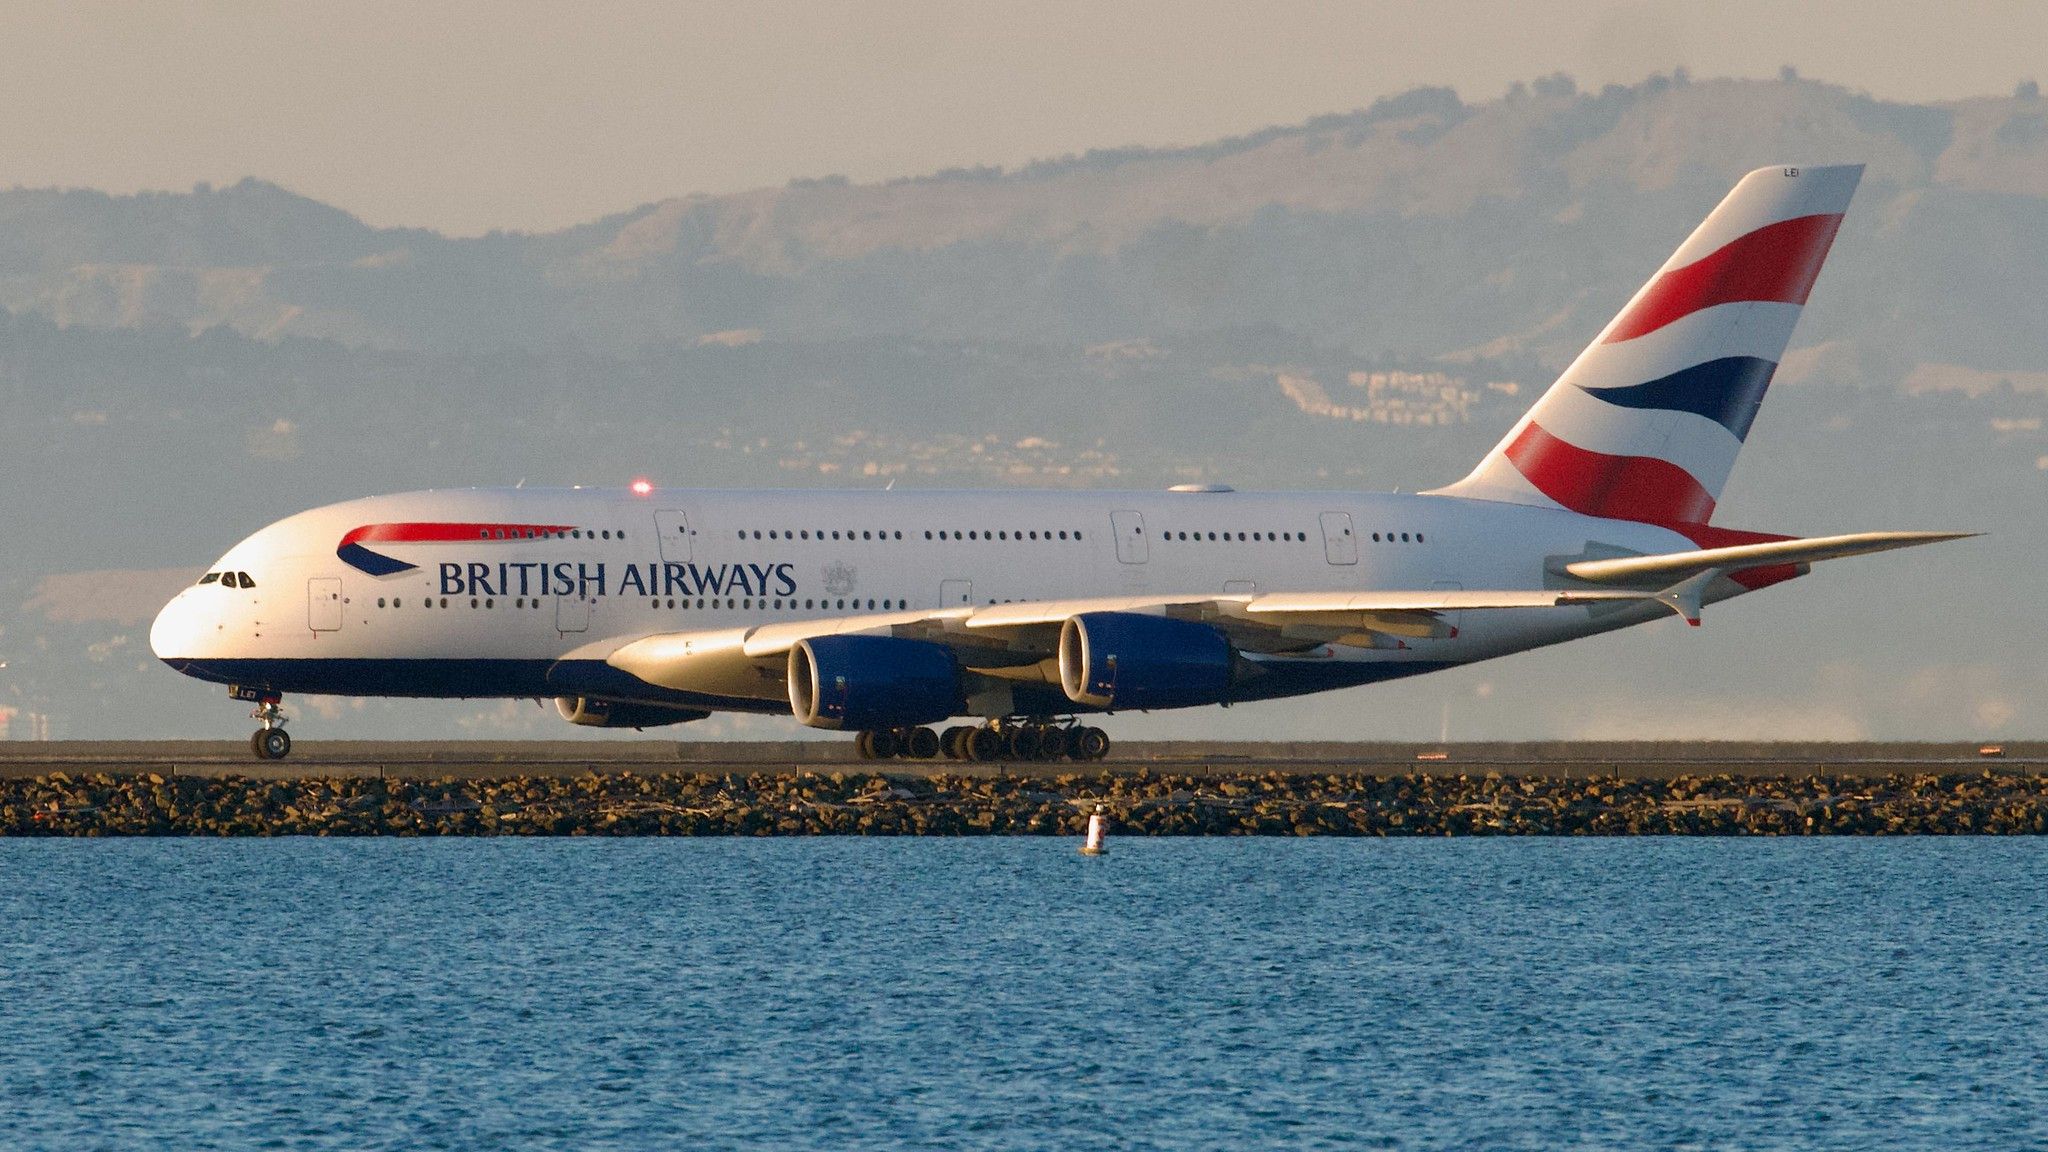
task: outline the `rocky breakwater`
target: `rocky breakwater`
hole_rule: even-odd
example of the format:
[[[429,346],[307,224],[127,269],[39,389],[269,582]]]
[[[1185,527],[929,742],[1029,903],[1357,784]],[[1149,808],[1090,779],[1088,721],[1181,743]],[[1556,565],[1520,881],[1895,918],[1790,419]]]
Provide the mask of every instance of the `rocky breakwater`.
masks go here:
[[[2048,834],[2048,777],[1987,772],[1878,778],[1708,776],[1653,780],[1434,775],[1378,778],[1344,775],[1181,776],[1142,772],[1038,778],[897,777],[851,773],[596,775],[465,780],[299,779],[84,775],[0,780],[0,836],[269,835],[1080,835],[1099,806],[1120,835],[1272,835],[1295,836]]]

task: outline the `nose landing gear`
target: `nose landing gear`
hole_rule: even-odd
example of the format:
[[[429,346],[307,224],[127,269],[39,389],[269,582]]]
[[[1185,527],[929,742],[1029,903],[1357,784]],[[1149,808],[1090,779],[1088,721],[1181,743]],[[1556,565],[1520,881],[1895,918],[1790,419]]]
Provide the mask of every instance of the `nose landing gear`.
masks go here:
[[[261,725],[251,736],[249,742],[252,754],[258,759],[282,760],[290,753],[292,740],[284,728],[287,718],[281,706],[281,693],[265,690],[235,686],[230,689],[231,698],[255,702],[258,706],[249,714]]]

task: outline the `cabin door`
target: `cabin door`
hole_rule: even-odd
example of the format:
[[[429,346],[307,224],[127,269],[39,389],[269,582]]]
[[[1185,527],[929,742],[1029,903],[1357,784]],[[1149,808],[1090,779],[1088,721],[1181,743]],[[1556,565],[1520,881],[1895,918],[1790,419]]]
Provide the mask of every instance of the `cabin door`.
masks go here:
[[[1111,512],[1112,528],[1116,541],[1116,550],[1119,561],[1126,564],[1145,564],[1149,557],[1149,550],[1142,513],[1134,510],[1121,510]]]
[[[308,581],[308,601],[309,627],[316,632],[329,632],[341,630],[343,620],[342,581],[338,578],[313,578]]]
[[[963,579],[942,580],[939,603],[941,608],[949,608],[970,605],[972,601],[972,581]]]
[[[661,558],[664,562],[688,562],[692,559],[691,537],[686,515],[682,510],[657,510],[654,515]]]
[[[583,595],[564,595],[556,598],[557,630],[563,633],[583,633],[589,628],[591,600]]]
[[[1358,561],[1358,544],[1350,515],[1344,512],[1324,512],[1319,517],[1325,548],[1327,562],[1332,565],[1355,565]]]

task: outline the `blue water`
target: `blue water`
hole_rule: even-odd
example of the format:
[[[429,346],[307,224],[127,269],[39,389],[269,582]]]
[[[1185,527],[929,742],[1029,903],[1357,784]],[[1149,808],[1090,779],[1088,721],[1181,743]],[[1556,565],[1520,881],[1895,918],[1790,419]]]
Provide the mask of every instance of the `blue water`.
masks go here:
[[[1069,840],[0,841],[0,1148],[1160,1148],[1391,1147],[2011,1148],[2048,1145],[2048,843],[2018,840],[1116,841],[1108,858],[1082,860]]]

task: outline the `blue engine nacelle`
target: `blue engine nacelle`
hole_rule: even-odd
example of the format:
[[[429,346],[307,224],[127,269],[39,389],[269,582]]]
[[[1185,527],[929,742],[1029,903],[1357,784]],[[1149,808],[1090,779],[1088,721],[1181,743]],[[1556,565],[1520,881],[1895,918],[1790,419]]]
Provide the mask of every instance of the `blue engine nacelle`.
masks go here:
[[[802,639],[789,651],[788,688],[793,715],[807,726],[829,729],[879,729],[932,723],[959,714],[964,708],[959,667],[951,650],[940,644],[878,636],[836,635]]]
[[[1087,613],[1069,618],[1063,625],[1058,648],[1058,664],[1063,690],[1073,702],[1095,708],[1120,709],[1174,708],[1218,703],[1225,699],[1233,678],[1234,650],[1226,638],[1214,628],[1201,623],[1128,613]]]

